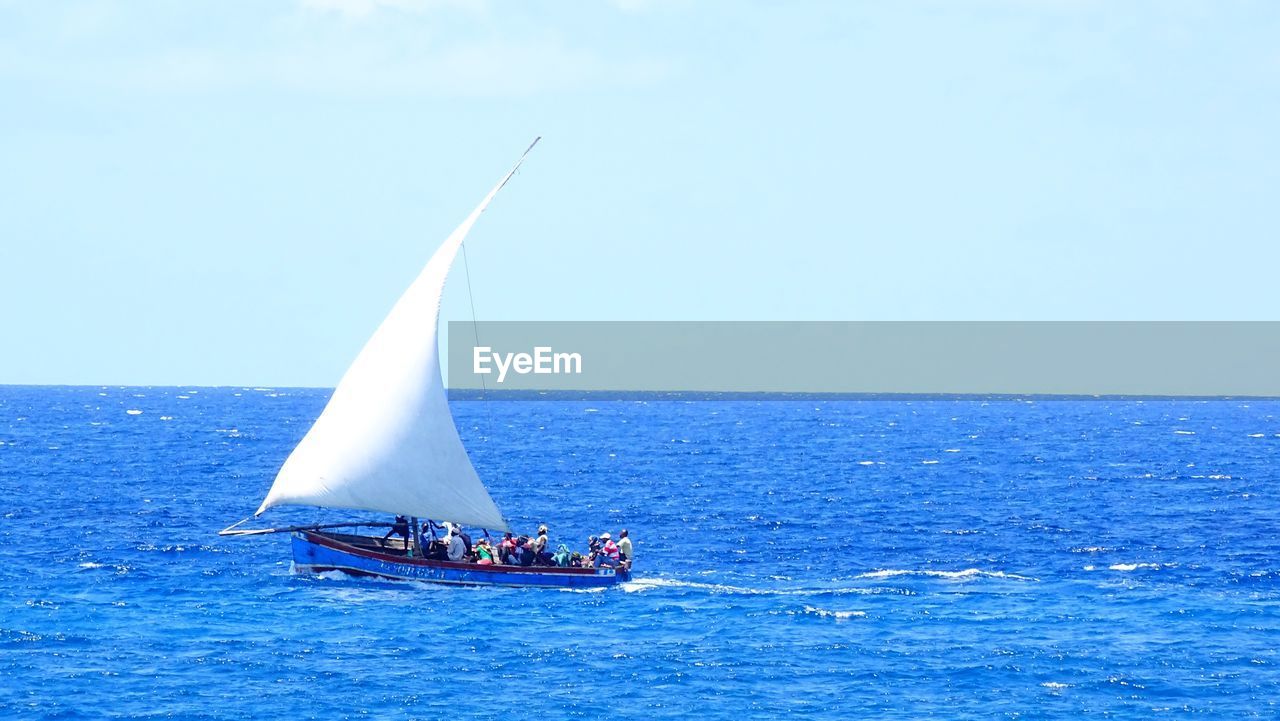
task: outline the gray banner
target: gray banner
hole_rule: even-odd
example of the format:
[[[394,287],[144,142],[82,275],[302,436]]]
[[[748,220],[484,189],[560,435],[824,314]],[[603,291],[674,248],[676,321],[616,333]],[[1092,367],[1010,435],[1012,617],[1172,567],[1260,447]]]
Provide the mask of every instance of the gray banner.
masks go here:
[[[448,323],[448,387],[463,391],[688,391],[718,393],[783,393],[1130,396],[1280,396],[1280,322],[480,322]]]

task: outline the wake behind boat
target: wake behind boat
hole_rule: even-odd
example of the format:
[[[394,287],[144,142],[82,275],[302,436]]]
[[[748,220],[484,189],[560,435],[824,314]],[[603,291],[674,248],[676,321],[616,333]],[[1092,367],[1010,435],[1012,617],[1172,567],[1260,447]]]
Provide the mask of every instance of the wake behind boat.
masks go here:
[[[396,514],[398,523],[356,523],[239,530],[240,522],[221,531],[221,536],[291,532],[295,568],[303,573],[337,570],[357,575],[447,583],[576,587],[608,586],[629,578],[628,562],[615,550],[600,552],[593,566],[548,565],[548,548],[527,563],[510,563],[507,553],[483,563],[461,560],[475,557],[470,547],[457,561],[438,558],[416,519],[432,519],[492,531],[510,531],[509,526],[476,473],[455,427],[441,375],[438,339],[440,303],[448,273],[470,229],[534,147],[536,138],[519,160],[437,250],[344,374],[320,417],[284,463],[254,517],[277,505],[301,505]],[[390,526],[400,539],[339,532],[333,529]],[[450,524],[449,539],[462,533]]]

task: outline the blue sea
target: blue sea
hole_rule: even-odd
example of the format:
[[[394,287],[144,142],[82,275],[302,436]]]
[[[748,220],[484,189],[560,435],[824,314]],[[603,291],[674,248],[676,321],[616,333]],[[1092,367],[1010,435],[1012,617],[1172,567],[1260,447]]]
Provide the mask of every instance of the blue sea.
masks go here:
[[[636,544],[635,581],[594,592],[453,587],[292,574],[287,534],[223,539],[216,531],[253,513],[277,470],[328,399],[326,390],[242,388],[0,387],[0,717],[21,719],[672,718],[880,718],[1275,717],[1280,714],[1280,499],[1280,402],[1253,400],[767,399],[693,400],[657,395],[618,400],[454,401],[454,412],[480,475],[517,530],[549,524],[553,541],[584,549],[587,535],[628,528]],[[265,514],[266,525],[342,519],[332,511],[291,509]]]

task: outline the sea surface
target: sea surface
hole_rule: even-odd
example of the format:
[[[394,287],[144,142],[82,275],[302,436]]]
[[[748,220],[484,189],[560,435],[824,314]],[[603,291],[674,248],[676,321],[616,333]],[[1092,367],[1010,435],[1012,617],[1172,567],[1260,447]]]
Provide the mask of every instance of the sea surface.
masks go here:
[[[930,400],[800,399],[690,400],[657,395],[618,400],[454,401],[454,413],[481,476],[512,523],[526,533],[545,521],[553,541],[584,549],[587,535],[630,528],[637,552],[634,582],[595,592],[451,587],[292,574],[287,534],[225,539],[216,532],[255,511],[280,465],[328,399],[326,390],[239,388],[0,387],[0,719],[305,719],[887,718],[1277,717],[1280,698],[1280,402],[1252,400]],[[292,508],[263,515],[264,525],[335,519],[333,512]]]

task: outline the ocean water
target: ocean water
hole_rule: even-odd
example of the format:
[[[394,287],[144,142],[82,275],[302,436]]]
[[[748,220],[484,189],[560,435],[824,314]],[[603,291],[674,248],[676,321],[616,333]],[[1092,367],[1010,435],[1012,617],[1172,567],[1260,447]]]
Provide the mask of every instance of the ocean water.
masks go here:
[[[1280,403],[1271,401],[677,400],[656,396],[620,401],[454,402],[462,433],[495,499],[520,530],[548,522],[553,541],[584,547],[586,535],[628,527],[636,540],[636,581],[596,592],[448,587],[291,574],[286,535],[222,539],[215,532],[253,512],[282,461],[323,406],[328,391],[300,389],[0,387],[0,717],[37,719],[644,718],[876,718],[1275,717],[1280,696],[1280,499]],[[333,512],[293,508],[263,517],[272,524],[334,519]]]

